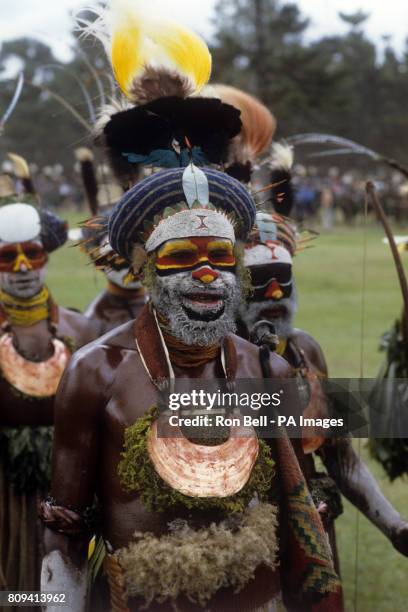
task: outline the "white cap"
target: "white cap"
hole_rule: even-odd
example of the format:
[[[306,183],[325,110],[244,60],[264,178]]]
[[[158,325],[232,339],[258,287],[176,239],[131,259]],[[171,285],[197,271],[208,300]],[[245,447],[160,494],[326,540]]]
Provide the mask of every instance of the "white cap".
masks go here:
[[[245,253],[244,258],[245,266],[249,267],[257,265],[261,265],[277,263],[292,264],[292,258],[289,252],[283,246],[271,244],[270,246],[260,244],[250,248],[245,249]]]
[[[0,240],[4,242],[13,243],[24,242],[38,238],[41,232],[41,221],[40,216],[36,209],[30,205],[22,203],[16,203],[4,206],[0,208]]]

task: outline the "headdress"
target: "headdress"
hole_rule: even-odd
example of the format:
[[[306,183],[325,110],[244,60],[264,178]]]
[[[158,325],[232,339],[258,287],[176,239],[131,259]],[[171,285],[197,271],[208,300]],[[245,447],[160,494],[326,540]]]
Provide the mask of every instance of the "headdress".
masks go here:
[[[277,142],[272,145],[270,156],[267,160],[271,173],[270,177],[272,206],[275,212],[286,217],[290,217],[294,204],[295,196],[292,181],[292,168],[294,160],[293,148],[285,143]]]
[[[23,187],[25,193],[37,197],[35,187],[32,179],[27,161],[21,156],[14,153],[8,153],[8,157],[12,163],[15,176],[21,180]]]
[[[277,123],[275,118],[266,106],[253,96],[237,88],[221,84],[212,84],[208,89],[225,103],[229,104],[240,110],[242,126],[241,132],[231,141],[228,151],[228,157],[226,161],[226,172],[232,176],[246,183],[250,183],[254,162],[263,154],[269,150],[276,128]]]
[[[114,75],[123,95],[124,99],[103,110],[96,128],[97,141],[106,147],[112,167],[121,183],[127,187],[135,182],[139,172],[139,164],[145,164],[160,167],[186,166],[191,158],[198,165],[221,164],[226,160],[229,140],[241,132],[240,111],[216,98],[205,98],[197,96],[209,79],[211,70],[211,56],[205,43],[191,31],[151,11],[142,0],[111,0],[107,9],[94,9],[99,18],[92,22],[82,21],[84,32],[96,36],[104,45],[112,66]]]
[[[109,221],[109,239],[114,250],[127,260],[131,262],[135,244],[143,245],[146,252],[151,252],[166,240],[191,236],[215,236],[229,238],[234,242],[236,237],[245,239],[253,226],[256,211],[254,202],[247,190],[240,182],[219,171],[207,168],[199,169],[191,164],[185,169],[173,169],[154,174],[137,184],[124,195],[115,208]]]
[[[55,214],[45,210],[38,210],[30,204],[20,203],[6,204],[0,208],[0,241],[13,243],[18,242],[24,242],[36,239],[40,239],[46,251],[50,253],[63,246],[67,239],[67,223],[61,219]]]
[[[293,191],[291,169],[293,165],[294,157],[292,148],[284,143],[273,143],[271,153],[266,162],[270,169],[271,195],[270,199],[271,205],[269,209],[261,210],[257,212],[255,225],[246,245],[245,261],[248,266],[264,264],[275,262],[292,263],[292,257],[301,250],[305,248],[306,244],[316,237],[316,233],[309,231],[300,231],[295,221],[289,217],[294,204],[294,189]]]
[[[85,147],[80,147],[75,150],[75,156],[80,165],[81,175],[88,204],[92,215],[98,215],[98,184],[93,162],[94,156],[91,150]]]
[[[123,191],[116,183],[106,183],[100,184],[95,169],[93,152],[84,146],[75,150],[75,158],[79,162],[85,195],[92,217],[82,224],[80,228],[76,228],[70,231],[69,235],[70,239],[78,243],[83,251],[88,255],[92,263],[98,268],[107,270],[115,264],[122,267],[125,262],[114,253],[108,241],[107,230],[108,219],[116,202],[120,199]]]
[[[66,242],[68,235],[68,224],[52,212],[42,209],[38,209],[36,193],[17,194],[11,178],[5,175],[0,178],[0,241],[9,242],[23,242],[40,238],[46,251],[50,253],[59,248]],[[29,172],[24,170],[28,166],[25,160],[15,154],[13,162],[19,164],[25,176],[29,179]],[[32,185],[31,178],[28,184]]]

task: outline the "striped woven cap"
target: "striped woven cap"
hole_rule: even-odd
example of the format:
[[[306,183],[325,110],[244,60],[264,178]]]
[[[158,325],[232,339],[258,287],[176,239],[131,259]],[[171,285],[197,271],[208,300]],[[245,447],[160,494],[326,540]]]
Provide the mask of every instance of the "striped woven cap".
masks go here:
[[[154,174],[141,181],[133,187],[123,196],[114,209],[109,220],[109,238],[112,248],[130,262],[134,244],[142,242],[140,234],[144,232],[146,222],[155,222],[167,207],[172,208],[186,201],[183,189],[182,180],[185,168],[175,168]],[[237,222],[236,229],[237,238],[246,239],[252,228],[255,220],[256,210],[254,201],[245,187],[235,179],[219,171],[208,168],[201,168],[208,180],[209,185],[210,203],[217,209],[234,216]]]

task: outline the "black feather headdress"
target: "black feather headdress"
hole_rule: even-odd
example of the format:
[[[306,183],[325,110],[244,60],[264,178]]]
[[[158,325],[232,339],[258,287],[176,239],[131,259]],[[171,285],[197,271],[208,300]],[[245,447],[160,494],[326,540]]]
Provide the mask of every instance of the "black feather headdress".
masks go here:
[[[181,98],[173,96],[158,99],[141,106],[115,114],[103,129],[108,148],[117,151],[131,163],[151,164],[165,167],[184,166],[192,155],[195,162],[221,164],[226,160],[230,140],[241,132],[240,110],[215,98]]]

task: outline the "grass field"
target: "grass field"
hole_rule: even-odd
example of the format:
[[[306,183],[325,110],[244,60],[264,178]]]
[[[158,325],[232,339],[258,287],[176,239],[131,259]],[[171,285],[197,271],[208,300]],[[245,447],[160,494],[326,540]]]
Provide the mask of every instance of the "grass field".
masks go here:
[[[388,247],[381,243],[383,234],[380,229],[369,227],[365,234],[362,229],[338,228],[332,233],[320,237],[312,247],[296,257],[295,266],[300,306],[296,324],[312,334],[322,344],[332,377],[370,377],[376,374],[381,358],[377,348],[380,336],[398,316],[401,308],[401,298],[395,270]],[[345,585],[347,609],[362,612],[405,612],[408,608],[408,560],[398,555],[382,534],[377,531],[361,514],[358,520],[356,510],[346,503],[345,513],[338,521],[337,528],[343,579]],[[87,264],[86,257],[75,248],[66,247],[53,255],[49,273],[49,285],[57,301],[61,304],[83,309],[104,285],[103,275]],[[380,482],[385,493],[401,513],[408,517],[408,482],[399,480],[390,485],[380,467],[369,459],[362,440],[361,453]],[[72,223],[81,219],[81,215],[69,215]],[[364,238],[366,234],[366,255],[364,267]],[[362,290],[364,276],[365,291]],[[356,565],[356,551],[359,559]]]

